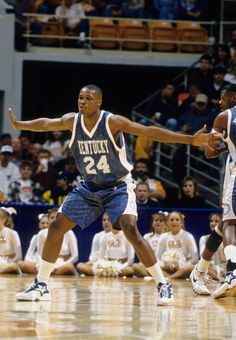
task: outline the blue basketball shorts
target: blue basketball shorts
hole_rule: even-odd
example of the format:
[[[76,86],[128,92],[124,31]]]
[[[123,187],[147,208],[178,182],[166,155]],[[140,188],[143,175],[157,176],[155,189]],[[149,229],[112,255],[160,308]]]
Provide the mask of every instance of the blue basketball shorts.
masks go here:
[[[86,182],[81,182],[79,186],[72,191],[67,197],[59,209],[61,213],[79,225],[82,229],[87,227],[93,222],[102,214],[105,212],[109,215],[112,224],[115,225],[121,215],[127,214],[137,216],[137,209],[135,191],[134,193],[135,184],[131,182],[121,182],[117,183],[117,186],[106,188],[94,191],[86,185]]]

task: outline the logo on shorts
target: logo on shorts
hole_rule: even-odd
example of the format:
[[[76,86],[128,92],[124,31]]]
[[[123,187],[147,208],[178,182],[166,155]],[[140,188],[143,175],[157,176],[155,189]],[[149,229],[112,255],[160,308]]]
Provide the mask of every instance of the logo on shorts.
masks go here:
[[[226,203],[224,204],[223,215],[227,215],[229,213],[230,209],[230,205]]]

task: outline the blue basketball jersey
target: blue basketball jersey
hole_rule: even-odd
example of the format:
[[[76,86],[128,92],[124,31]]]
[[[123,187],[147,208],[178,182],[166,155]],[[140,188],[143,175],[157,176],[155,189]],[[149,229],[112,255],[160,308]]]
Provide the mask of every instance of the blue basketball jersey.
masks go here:
[[[115,184],[117,182],[124,181],[129,178],[131,178],[132,165],[129,160],[128,152],[123,133],[119,133],[118,143],[116,143],[110,130],[109,125],[109,117],[113,114],[102,110],[98,120],[95,125],[92,131],[88,131],[84,123],[84,116],[78,112],[76,115],[74,121],[73,131],[70,144],[76,163],[79,173],[86,182],[92,186],[100,188]]]
[[[235,106],[232,108],[227,110],[228,114],[227,131],[227,135],[223,142],[225,142],[227,143],[230,154],[233,162],[236,164],[236,106]]]

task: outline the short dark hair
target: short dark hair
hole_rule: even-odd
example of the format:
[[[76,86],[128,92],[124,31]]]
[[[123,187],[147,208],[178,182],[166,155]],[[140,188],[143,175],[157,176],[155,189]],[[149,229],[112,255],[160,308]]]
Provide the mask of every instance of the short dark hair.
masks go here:
[[[32,170],[33,167],[32,162],[27,160],[23,160],[25,161],[22,161],[19,167],[21,169],[24,167],[30,167]]]
[[[236,93],[236,84],[229,84],[227,85],[221,90],[231,94],[232,93]]]
[[[86,88],[95,92],[96,92],[99,97],[102,98],[103,94],[101,88],[100,88],[97,86],[93,84],[90,84],[82,87],[84,88],[82,89]]]
[[[212,63],[212,57],[210,55],[206,54],[205,54],[201,56],[199,60],[201,63],[202,60],[206,60],[210,63]]]

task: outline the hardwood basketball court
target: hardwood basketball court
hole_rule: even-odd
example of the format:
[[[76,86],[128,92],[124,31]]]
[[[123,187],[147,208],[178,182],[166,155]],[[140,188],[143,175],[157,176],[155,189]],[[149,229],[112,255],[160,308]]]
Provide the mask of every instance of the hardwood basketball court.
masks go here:
[[[26,340],[35,339],[58,339],[62,340],[73,339],[141,339],[170,340],[174,339],[209,340],[236,339],[236,297],[230,297],[217,300],[207,297],[194,295],[188,281],[173,281],[175,299],[174,306],[156,306],[157,297],[154,282],[147,282],[139,278],[126,279],[120,278],[62,277],[51,277],[50,282],[52,297],[52,302],[23,302],[15,300],[15,293],[25,288],[32,281],[32,277],[28,276],[2,275],[0,282],[0,339],[22,339]]]

